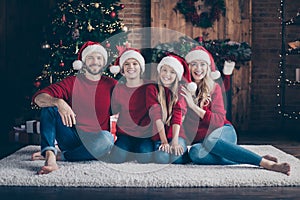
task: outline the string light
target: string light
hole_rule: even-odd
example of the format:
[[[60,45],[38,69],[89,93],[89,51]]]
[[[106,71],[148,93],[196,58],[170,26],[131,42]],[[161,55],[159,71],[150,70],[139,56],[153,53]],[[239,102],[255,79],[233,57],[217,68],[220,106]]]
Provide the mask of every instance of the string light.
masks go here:
[[[287,55],[296,54],[300,54],[300,50],[294,50],[290,49],[286,50],[285,48],[285,44],[283,42],[281,54],[279,54],[280,60],[279,64],[280,74],[278,80],[277,78],[278,82],[277,88],[278,88],[280,92],[279,91],[276,95],[279,99],[279,103],[277,104],[278,110],[278,114],[279,114],[285,118],[298,120],[299,118],[300,120],[300,112],[293,111],[289,112],[286,111],[285,106],[285,90],[286,86],[300,86],[300,81],[293,81],[286,78],[285,79],[285,75],[284,70],[285,72],[286,57]],[[282,40],[284,41],[286,40],[285,35],[285,26],[290,25],[294,23],[294,18],[291,19],[287,21],[285,21],[284,4],[284,0],[281,0],[280,4],[280,8],[279,12],[281,16],[279,18],[281,22],[282,27],[282,31],[280,33],[282,37]],[[298,18],[300,14],[298,11],[297,16]]]

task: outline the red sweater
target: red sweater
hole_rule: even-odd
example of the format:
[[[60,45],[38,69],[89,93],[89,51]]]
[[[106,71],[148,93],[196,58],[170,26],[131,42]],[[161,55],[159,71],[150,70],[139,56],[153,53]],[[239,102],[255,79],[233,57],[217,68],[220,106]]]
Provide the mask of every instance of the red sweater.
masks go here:
[[[144,138],[152,136],[152,128],[148,110],[146,107],[146,93],[147,83],[139,87],[131,88],[122,83],[118,83],[113,91],[112,100],[112,111],[114,114],[119,113],[119,117],[117,123],[117,134],[124,134],[129,135],[135,137]]]
[[[203,119],[200,119],[200,118],[194,111],[189,108],[188,109],[187,114],[183,123],[186,135],[190,141],[194,143],[200,141],[204,139],[206,135],[210,134],[212,131],[218,128],[223,126],[225,124],[231,124],[226,118],[226,110],[224,109],[224,105],[222,93],[221,88],[218,84],[215,84],[215,87],[211,95],[211,99],[212,99],[211,103],[203,108],[206,112]]]
[[[33,99],[40,93],[46,93],[53,97],[60,98],[64,99],[72,108],[76,115],[76,128],[86,132],[98,132],[101,130],[110,130],[110,114],[111,116],[110,107],[111,95],[113,88],[116,84],[116,80],[105,76],[101,77],[100,81],[92,81],[86,78],[82,73],[77,76],[72,76],[68,77],[57,83],[51,85],[41,90],[34,94]]]
[[[147,88],[146,95],[146,104],[148,111],[149,109],[149,114],[153,123],[153,140],[160,140],[156,125],[155,126],[155,121],[159,119],[162,119],[162,112],[161,107],[158,101],[158,89],[157,84],[149,84]],[[172,116],[170,126],[165,125],[165,132],[168,139],[172,139],[172,126],[173,124],[177,124],[181,126],[183,117],[186,114],[187,110],[187,105],[185,100],[183,96],[178,91],[179,95],[179,99],[175,104],[172,109]],[[169,102],[171,97],[171,91],[167,88],[165,87],[166,104],[167,106]],[[179,136],[183,138],[186,138],[183,128],[180,128]]]

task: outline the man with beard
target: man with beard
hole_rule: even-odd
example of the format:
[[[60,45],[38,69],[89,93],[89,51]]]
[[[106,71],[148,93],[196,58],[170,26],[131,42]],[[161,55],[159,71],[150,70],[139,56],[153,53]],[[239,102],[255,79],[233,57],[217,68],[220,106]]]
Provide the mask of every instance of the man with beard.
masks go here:
[[[41,136],[41,152],[33,153],[32,158],[33,160],[45,158],[45,164],[38,172],[38,174],[47,174],[58,169],[57,160],[75,161],[94,160],[99,159],[110,151],[113,145],[113,135],[109,132],[110,106],[111,95],[113,88],[116,84],[116,80],[102,75],[107,61],[108,54],[104,47],[97,42],[87,41],[81,48],[78,54],[78,60],[73,62],[73,69],[80,70],[77,76],[70,76],[39,91],[33,97],[33,102],[41,108],[40,126]],[[55,140],[61,152],[58,157],[57,150],[55,146]]]

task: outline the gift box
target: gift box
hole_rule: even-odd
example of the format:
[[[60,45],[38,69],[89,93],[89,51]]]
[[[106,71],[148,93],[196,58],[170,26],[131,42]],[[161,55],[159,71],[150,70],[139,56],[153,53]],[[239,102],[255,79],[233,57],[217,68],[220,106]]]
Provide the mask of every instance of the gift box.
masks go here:
[[[33,145],[39,145],[40,143],[40,134],[34,133],[28,133],[24,131],[18,131],[14,130],[9,133],[9,140],[10,142],[14,142],[22,144]]]
[[[26,121],[26,132],[29,133],[36,133],[40,134],[40,122],[36,120],[29,120],[31,121]]]

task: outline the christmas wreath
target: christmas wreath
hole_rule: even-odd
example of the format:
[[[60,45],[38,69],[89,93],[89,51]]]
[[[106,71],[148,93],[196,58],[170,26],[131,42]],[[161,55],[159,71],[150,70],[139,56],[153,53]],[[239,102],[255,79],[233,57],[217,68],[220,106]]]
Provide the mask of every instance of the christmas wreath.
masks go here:
[[[205,28],[212,27],[215,21],[220,19],[220,15],[221,13],[224,17],[225,15],[226,9],[224,0],[198,0],[201,1],[195,0],[181,0],[183,1],[177,3],[176,8],[178,10],[185,16],[186,21],[192,22],[191,23],[195,26]],[[200,5],[195,5],[195,3],[199,4]],[[201,11],[201,13],[198,12]]]

